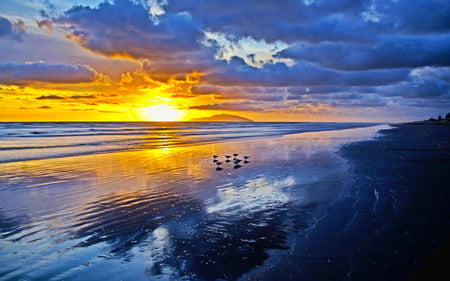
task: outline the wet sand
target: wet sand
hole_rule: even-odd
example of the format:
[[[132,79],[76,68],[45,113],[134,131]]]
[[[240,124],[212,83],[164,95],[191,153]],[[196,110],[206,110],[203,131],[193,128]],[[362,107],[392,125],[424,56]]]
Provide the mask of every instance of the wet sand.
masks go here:
[[[450,125],[417,125],[395,125],[394,129],[381,131],[380,136],[373,140],[354,143],[344,146],[339,153],[351,165],[345,184],[347,193],[343,198],[329,205],[326,213],[314,227],[299,232],[291,238],[289,249],[285,252],[279,251],[273,254],[269,262],[245,275],[241,280],[430,280],[437,277],[443,280],[448,279],[449,275],[446,264],[450,257]]]
[[[133,151],[8,163],[0,164],[0,231],[0,280],[313,280],[399,280],[426,275],[448,251],[449,215],[447,206],[449,175],[449,128],[442,126],[406,126],[384,131],[373,140],[369,141],[381,127],[297,134],[278,137],[219,142],[212,144]],[[218,172],[211,155],[219,155],[222,163],[226,154],[250,155],[249,162],[236,169],[229,163],[224,163]]]
[[[353,279],[378,280],[428,280],[434,276],[448,280],[449,274],[445,267],[446,261],[450,260],[450,211],[449,207],[450,191],[450,125],[420,125],[406,124],[396,126],[396,129],[384,132],[384,136],[377,141],[351,145],[343,149],[343,155],[354,163],[355,185],[367,187],[360,191],[367,193],[367,197],[373,192],[376,199],[371,212],[359,217],[359,226],[367,231],[353,253],[350,261]],[[371,206],[368,202],[361,205]],[[370,157],[361,157],[361,153]]]

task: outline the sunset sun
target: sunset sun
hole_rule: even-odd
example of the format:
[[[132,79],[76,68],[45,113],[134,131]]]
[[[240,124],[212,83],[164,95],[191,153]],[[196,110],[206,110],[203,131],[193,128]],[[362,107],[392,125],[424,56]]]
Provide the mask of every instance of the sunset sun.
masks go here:
[[[185,114],[185,111],[183,110],[176,109],[176,107],[169,105],[151,105],[140,110],[140,113],[143,119],[147,121],[159,121],[157,122],[166,121],[182,121]]]

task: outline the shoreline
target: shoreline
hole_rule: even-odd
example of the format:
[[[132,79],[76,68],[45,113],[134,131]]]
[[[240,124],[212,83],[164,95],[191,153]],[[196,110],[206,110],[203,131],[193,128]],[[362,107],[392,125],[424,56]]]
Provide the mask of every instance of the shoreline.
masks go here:
[[[191,125],[203,124],[196,127],[186,126],[189,122],[160,123],[161,126],[152,126],[157,123],[150,124],[150,126],[140,126],[127,128],[123,127],[114,128],[108,126],[104,127],[86,126],[91,123],[78,122],[78,127],[58,127],[52,130],[46,126],[37,128],[25,126],[13,133],[10,127],[0,128],[0,138],[4,142],[0,149],[0,164],[16,162],[73,157],[87,155],[103,154],[132,151],[144,151],[150,149],[161,149],[225,143],[231,141],[243,141],[286,136],[314,132],[321,132],[374,127],[382,125],[375,123],[332,123],[328,122],[318,123],[303,122],[301,127],[289,127],[287,122],[274,122],[273,124],[285,125],[275,130],[265,122],[260,123],[267,125],[259,127],[252,123],[232,122],[227,123],[232,127],[222,127],[220,122],[198,122]],[[33,123],[39,125],[52,123],[46,123]],[[108,121],[102,124],[113,124]],[[131,125],[135,122],[127,122]]]

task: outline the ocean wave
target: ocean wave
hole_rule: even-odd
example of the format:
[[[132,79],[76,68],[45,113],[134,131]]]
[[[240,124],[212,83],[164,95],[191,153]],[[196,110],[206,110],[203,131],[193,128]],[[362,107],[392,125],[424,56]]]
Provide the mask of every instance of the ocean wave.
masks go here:
[[[275,136],[306,132],[347,129],[378,125],[371,123],[299,123],[271,122],[238,123],[212,122],[201,123],[193,122],[154,123],[150,122],[113,122],[99,123],[95,122],[77,123],[40,123],[0,123],[0,163],[42,159],[101,153],[134,149],[149,149],[202,144],[220,141]]]

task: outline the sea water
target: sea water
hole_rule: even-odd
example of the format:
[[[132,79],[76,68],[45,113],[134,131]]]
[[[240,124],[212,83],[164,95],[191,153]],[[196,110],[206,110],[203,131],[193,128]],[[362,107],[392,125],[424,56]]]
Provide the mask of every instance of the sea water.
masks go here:
[[[234,123],[169,122],[165,123],[157,122],[90,122],[84,123],[59,122],[55,123],[0,123],[0,163],[5,162],[51,158],[116,151],[120,150],[160,148],[205,143],[230,139],[245,139],[257,137],[263,137],[305,132],[346,129],[361,127],[373,126],[373,123],[266,123],[262,122]]]

